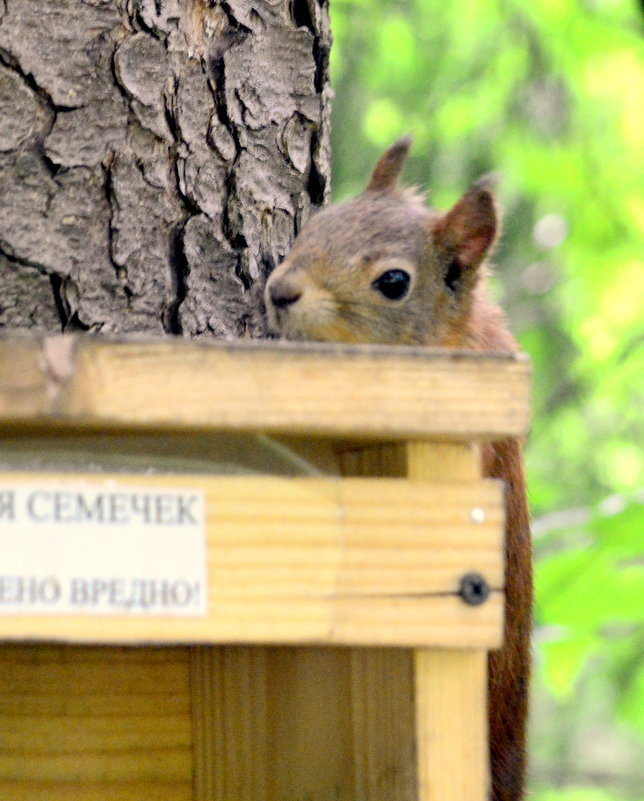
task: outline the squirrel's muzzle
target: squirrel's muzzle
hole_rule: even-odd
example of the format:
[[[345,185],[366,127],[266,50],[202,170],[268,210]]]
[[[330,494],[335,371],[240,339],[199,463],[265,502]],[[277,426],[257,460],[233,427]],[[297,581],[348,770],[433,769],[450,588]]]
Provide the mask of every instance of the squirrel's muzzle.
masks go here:
[[[316,281],[314,275],[293,267],[292,263],[287,260],[278,266],[268,279],[264,295],[268,328],[271,333],[290,339],[333,339],[337,337],[325,335],[326,329],[336,321],[337,312],[336,305],[331,292]]]
[[[286,278],[281,278],[268,283],[268,300],[278,309],[283,309],[288,307],[295,303],[301,298],[302,294],[301,289],[295,286]]]

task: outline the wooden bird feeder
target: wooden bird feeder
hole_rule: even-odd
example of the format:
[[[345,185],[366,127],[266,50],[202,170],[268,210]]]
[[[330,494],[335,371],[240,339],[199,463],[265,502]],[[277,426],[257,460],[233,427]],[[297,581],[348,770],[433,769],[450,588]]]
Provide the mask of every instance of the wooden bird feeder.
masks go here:
[[[486,653],[500,645],[503,621],[503,486],[480,476],[478,442],[525,435],[528,425],[529,365],[524,357],[397,348],[268,343],[198,344],[175,340],[114,342],[83,337],[20,338],[0,339],[0,799],[12,801],[486,801],[488,790],[486,711]],[[234,463],[221,473],[221,459]]]

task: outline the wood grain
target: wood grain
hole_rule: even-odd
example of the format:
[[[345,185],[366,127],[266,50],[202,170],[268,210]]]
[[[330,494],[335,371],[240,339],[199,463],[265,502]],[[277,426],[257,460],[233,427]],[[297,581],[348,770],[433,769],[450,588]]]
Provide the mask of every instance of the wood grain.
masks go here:
[[[418,746],[419,801],[487,801],[489,790],[489,765],[486,704],[487,684],[487,654],[484,650],[418,649],[415,653],[416,695]]]
[[[269,726],[267,702],[267,649],[256,647],[236,647],[199,646],[191,648],[191,684],[193,735],[193,801],[264,801],[267,797],[270,770],[269,751]]]
[[[303,433],[352,438],[369,437],[381,440],[438,437],[472,440],[524,435],[528,426],[529,363],[523,357],[454,352],[406,347],[392,348],[304,343],[272,343],[198,344],[179,341],[112,342],[60,336],[43,340],[0,339],[0,424],[90,427],[96,429],[148,428],[246,430],[294,434]]]
[[[479,449],[469,441],[526,433],[529,365],[521,358],[398,349],[260,343],[206,346],[183,342],[109,342],[65,337],[0,339],[0,428],[9,433],[102,436],[173,432],[177,438],[237,430],[332,438],[346,479],[160,475],[66,476],[72,480],[120,482],[141,487],[202,489],[206,496],[209,612],[204,618],[100,617],[70,616],[0,616],[0,636],[6,640],[42,639],[89,643],[190,643],[191,649],[147,649],[150,662],[122,664],[124,649],[77,648],[90,668],[75,667],[70,675],[57,661],[58,645],[37,645],[42,670],[24,664],[22,644],[2,646],[7,667],[0,676],[0,732],[9,731],[0,765],[1,798],[58,801],[88,798],[214,801],[278,801],[285,796],[374,801],[482,801],[487,788],[484,651],[499,644],[502,627],[502,487],[480,479]],[[468,608],[457,594],[461,575],[472,570],[483,573],[494,590],[488,603]],[[42,760],[30,744],[42,721]],[[61,480],[58,476],[31,473],[18,477],[25,481]],[[87,752],[76,752],[77,732],[86,732]],[[154,655],[165,652],[185,655],[167,664]],[[276,643],[327,646],[323,648],[268,647]],[[108,675],[123,688],[119,694],[106,689]],[[69,715],[81,721],[78,731],[66,724]],[[474,507],[484,512],[479,524],[469,514]],[[108,715],[118,720],[114,729],[102,721]],[[151,702],[159,725],[149,723]],[[158,760],[165,760],[161,774],[153,774]],[[328,648],[336,644],[372,647]]]
[[[493,481],[459,484],[423,484],[394,479],[284,479],[269,477],[115,475],[75,478],[89,485],[159,488],[203,490],[206,498],[207,532],[208,614],[203,617],[100,616],[100,627],[92,616],[0,615],[0,636],[8,639],[35,638],[98,642],[217,642],[467,646],[494,647],[500,640],[503,577],[501,551],[503,518],[501,485]],[[473,570],[484,574],[495,591],[488,602],[478,607],[466,606],[458,595],[460,576]],[[4,474],[6,480],[51,483],[55,478],[50,474]],[[475,506],[485,511],[484,524],[471,522],[468,511]],[[55,486],[72,486],[73,476],[64,476]]]
[[[418,801],[486,801],[489,795],[489,758],[487,720],[487,651],[471,641],[470,647],[436,649],[418,648],[414,652]],[[409,442],[406,447],[409,478],[413,481],[426,481],[428,486],[440,476],[442,480],[463,481],[474,487],[480,479],[481,462],[478,448],[469,444],[449,443],[435,445],[421,442]]]
[[[61,645],[1,645],[0,656],[0,797],[7,801],[73,801],[84,799],[124,799],[144,798],[159,801],[192,801],[191,735],[187,649],[115,648],[78,647]]]

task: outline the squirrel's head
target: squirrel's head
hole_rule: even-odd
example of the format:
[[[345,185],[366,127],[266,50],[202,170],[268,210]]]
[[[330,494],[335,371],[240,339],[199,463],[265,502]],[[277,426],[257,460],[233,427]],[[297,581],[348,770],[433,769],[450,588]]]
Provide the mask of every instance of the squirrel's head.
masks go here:
[[[443,214],[425,206],[417,193],[399,188],[398,178],[412,142],[408,137],[397,141],[378,161],[365,191],[355,199],[328,208],[314,215],[303,228],[284,262],[273,271],[266,285],[265,300],[270,329],[289,339],[401,344],[460,345],[459,335],[471,312],[473,294],[485,260],[497,236],[498,214],[492,192],[493,180],[485,177],[474,184],[449,212]]]

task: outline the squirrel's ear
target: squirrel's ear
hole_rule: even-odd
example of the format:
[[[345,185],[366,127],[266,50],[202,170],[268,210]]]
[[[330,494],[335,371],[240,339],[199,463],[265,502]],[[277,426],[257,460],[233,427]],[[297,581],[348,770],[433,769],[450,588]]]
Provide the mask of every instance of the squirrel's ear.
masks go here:
[[[483,260],[496,238],[500,222],[500,216],[494,195],[497,179],[493,174],[480,178],[434,227],[434,243],[437,249],[458,262],[462,268],[474,268]]]
[[[411,146],[412,140],[410,136],[405,136],[396,141],[380,158],[373,171],[369,182],[365,191],[390,191],[396,188],[397,181]]]

